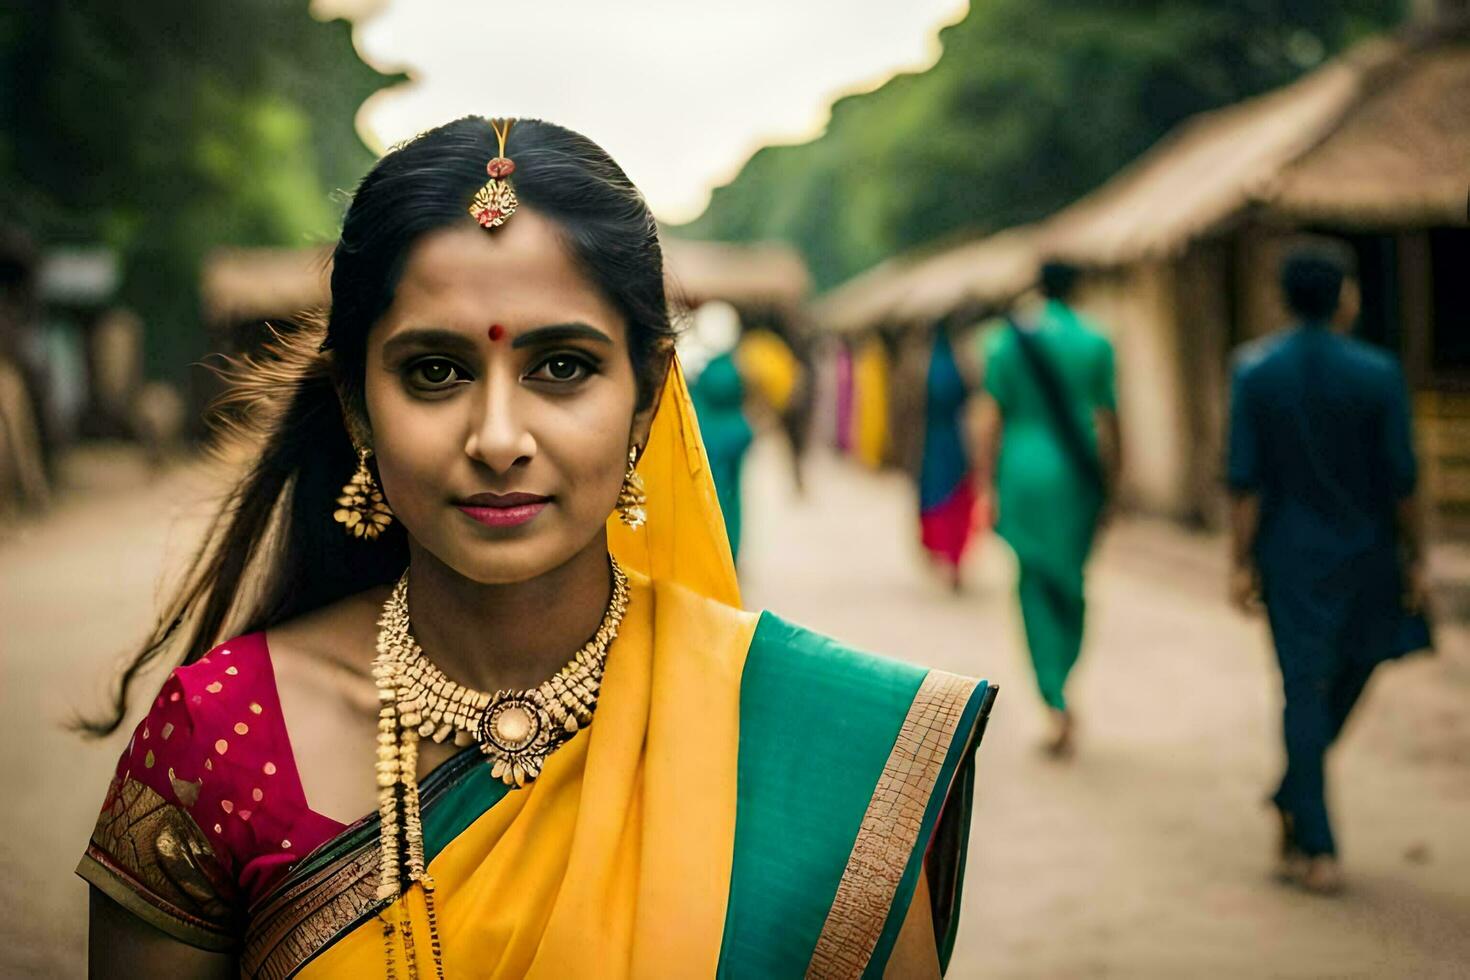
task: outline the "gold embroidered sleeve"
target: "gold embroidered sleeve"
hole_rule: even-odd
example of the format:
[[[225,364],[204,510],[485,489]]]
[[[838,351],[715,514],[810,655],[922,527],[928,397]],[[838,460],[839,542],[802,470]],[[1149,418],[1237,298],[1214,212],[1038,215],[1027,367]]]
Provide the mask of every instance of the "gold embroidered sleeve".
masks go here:
[[[235,911],[233,883],[204,834],[189,813],[134,778],[117,777],[77,871],[79,875],[128,910],[164,932],[191,945],[212,951],[227,951],[238,946],[239,924]]]

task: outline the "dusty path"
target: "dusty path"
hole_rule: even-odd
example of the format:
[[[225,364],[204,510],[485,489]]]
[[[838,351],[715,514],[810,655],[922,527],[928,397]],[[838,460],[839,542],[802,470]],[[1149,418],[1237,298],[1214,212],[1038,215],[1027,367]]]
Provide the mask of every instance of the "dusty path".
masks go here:
[[[1068,767],[1046,763],[1034,751],[1041,718],[1017,637],[1004,548],[986,541],[972,563],[970,594],[954,597],[926,577],[912,550],[910,503],[903,483],[818,461],[805,503],[791,497],[775,456],[759,446],[751,470],[745,573],[748,600],[860,646],[994,679],[1004,690],[984,746],[963,923],[951,976],[1046,977],[1470,977],[1470,653],[1460,636],[1444,656],[1394,666],[1381,675],[1331,767],[1351,891],[1335,902],[1278,890],[1265,877],[1271,829],[1258,803],[1277,763],[1277,709],[1263,627],[1222,609],[1218,544],[1154,524],[1128,524],[1108,539],[1093,573],[1094,630],[1074,692],[1085,723],[1081,756]],[[185,552],[204,509],[198,502],[210,483],[187,469],[147,485],[130,460],[122,456],[81,470],[81,486],[50,519],[0,540],[0,611],[4,628],[1,718],[7,798],[0,827],[0,976],[83,976],[84,886],[70,874],[124,736],[87,748],[56,729],[56,720],[101,685],[111,657],[147,625],[160,568]]]

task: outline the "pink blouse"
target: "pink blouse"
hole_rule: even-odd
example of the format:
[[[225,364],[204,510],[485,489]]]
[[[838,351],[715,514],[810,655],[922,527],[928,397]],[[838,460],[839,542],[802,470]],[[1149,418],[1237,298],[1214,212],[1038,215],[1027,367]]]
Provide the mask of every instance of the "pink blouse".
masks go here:
[[[199,945],[196,928],[213,935],[207,945],[226,949],[239,935],[229,936],[249,906],[264,895],[306,855],[347,828],[308,807],[284,723],[265,634],[254,633],[221,644],[196,662],[172,671],[120,759],[79,874],[115,899],[177,935],[180,923]],[[186,880],[191,872],[202,874],[226,898],[229,908],[203,907]],[[193,858],[180,865],[180,854]]]

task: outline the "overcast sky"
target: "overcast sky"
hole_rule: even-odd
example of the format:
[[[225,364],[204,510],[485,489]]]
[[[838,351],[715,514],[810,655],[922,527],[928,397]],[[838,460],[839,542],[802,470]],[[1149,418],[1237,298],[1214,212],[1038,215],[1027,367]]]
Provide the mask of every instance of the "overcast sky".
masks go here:
[[[409,70],[417,80],[409,86],[380,93],[365,105],[359,121],[365,135],[380,148],[463,114],[543,117],[581,131],[609,150],[642,189],[663,221],[678,222],[699,215],[712,187],[730,180],[753,151],[766,142],[799,142],[820,133],[834,97],[874,87],[896,71],[926,68],[938,57],[938,28],[963,16],[967,0],[601,0],[540,0],[503,4],[485,0],[388,0],[377,13],[358,21],[357,44],[362,55],[379,68]],[[317,0],[317,9],[364,3],[357,0]]]

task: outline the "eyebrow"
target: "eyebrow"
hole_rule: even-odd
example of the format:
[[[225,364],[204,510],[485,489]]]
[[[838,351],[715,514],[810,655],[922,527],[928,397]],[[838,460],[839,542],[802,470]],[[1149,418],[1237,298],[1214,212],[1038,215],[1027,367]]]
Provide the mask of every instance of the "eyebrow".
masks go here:
[[[437,348],[446,348],[465,355],[475,352],[476,346],[475,341],[459,332],[445,328],[433,327],[420,327],[406,329],[389,338],[385,343],[383,353],[385,358],[393,355],[401,348],[411,348],[417,346]]]
[[[518,349],[528,346],[578,339],[591,341],[614,347],[614,340],[601,330],[582,322],[570,322],[535,328],[520,334],[513,339],[511,345],[512,349]]]

